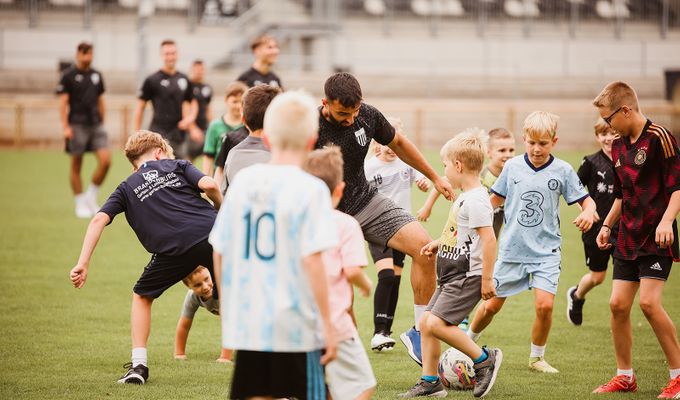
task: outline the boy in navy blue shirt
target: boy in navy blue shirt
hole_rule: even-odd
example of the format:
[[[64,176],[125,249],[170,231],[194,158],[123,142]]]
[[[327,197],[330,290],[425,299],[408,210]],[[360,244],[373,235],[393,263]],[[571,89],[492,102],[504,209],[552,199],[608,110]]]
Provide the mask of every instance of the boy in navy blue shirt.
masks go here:
[[[133,166],[135,172],[118,186],[89,224],[77,265],[70,272],[71,281],[76,288],[81,288],[86,282],[90,259],[103,230],[117,214],[125,213],[126,219],[144,247],[152,255],[151,259],[133,289],[131,320],[133,349],[131,363],[125,365],[128,370],[117,382],[143,384],[148,380],[147,353],[146,346],[150,330],[152,302],[171,286],[180,281],[199,265],[204,265],[212,272],[212,248],[207,240],[221,202],[222,197],[214,180],[204,175],[187,160],[174,160],[172,148],[159,134],[147,131],[140,131],[128,139],[125,149],[126,156]],[[213,201],[214,207],[200,196],[203,191]]]

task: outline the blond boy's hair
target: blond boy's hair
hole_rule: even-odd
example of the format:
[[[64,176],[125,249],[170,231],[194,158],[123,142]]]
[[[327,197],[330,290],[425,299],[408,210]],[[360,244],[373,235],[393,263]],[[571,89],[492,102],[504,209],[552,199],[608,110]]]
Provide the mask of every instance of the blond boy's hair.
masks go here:
[[[604,108],[612,111],[616,110],[625,105],[634,110],[639,111],[638,99],[635,91],[631,86],[624,82],[616,81],[608,84],[593,101],[593,105],[598,108]]]
[[[495,128],[489,131],[488,135],[487,144],[488,148],[491,148],[496,141],[502,139],[514,139],[513,134],[505,128],[499,127],[500,128]]]
[[[199,264],[192,272],[191,272],[185,277],[182,280],[183,284],[184,283],[188,288],[190,284],[190,281],[193,277],[195,275],[198,273],[203,272],[201,271],[207,268]]]
[[[441,158],[451,162],[460,161],[467,171],[478,175],[484,165],[485,141],[485,132],[477,128],[470,128],[458,134],[448,141],[442,148],[440,152]]]
[[[268,106],[264,116],[264,133],[273,149],[284,150],[304,150],[310,140],[317,136],[319,123],[318,111],[312,96],[302,91],[289,91],[275,97]]]
[[[547,134],[553,139],[556,135],[558,126],[559,116],[545,111],[534,111],[526,117],[523,128],[525,135],[531,138],[539,138]]]
[[[615,133],[615,130],[605,122],[602,118],[598,118],[594,126],[594,132],[596,136],[598,135],[605,134],[610,131],[614,133]]]
[[[126,157],[134,167],[135,165],[135,161],[150,150],[160,148],[169,158],[174,159],[174,152],[172,148],[169,144],[160,134],[145,130],[140,130],[128,138],[124,150]]]
[[[337,146],[328,146],[321,149],[315,150],[309,154],[303,166],[304,170],[324,181],[332,193],[339,184],[343,181],[344,167],[344,162],[340,148]]]

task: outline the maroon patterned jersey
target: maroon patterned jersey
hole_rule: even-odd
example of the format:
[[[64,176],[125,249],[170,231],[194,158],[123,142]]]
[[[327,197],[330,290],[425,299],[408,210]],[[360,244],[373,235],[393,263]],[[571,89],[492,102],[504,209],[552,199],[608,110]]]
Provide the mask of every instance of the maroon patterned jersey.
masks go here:
[[[674,243],[670,248],[660,249],[655,242],[656,229],[669,203],[670,197],[673,192],[680,189],[680,156],[675,138],[664,128],[648,120],[641,135],[635,143],[630,143],[629,137],[619,137],[612,143],[612,158],[615,170],[614,196],[622,200],[622,211],[614,256],[621,259],[634,260],[641,256],[650,255],[671,256],[678,260],[678,244],[677,223],[673,221]]]

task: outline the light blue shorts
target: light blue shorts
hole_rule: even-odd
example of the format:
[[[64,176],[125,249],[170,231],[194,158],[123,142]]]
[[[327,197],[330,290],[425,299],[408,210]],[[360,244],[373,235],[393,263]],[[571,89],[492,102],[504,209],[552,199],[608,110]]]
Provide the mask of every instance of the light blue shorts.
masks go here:
[[[494,268],[494,280],[496,287],[496,293],[498,297],[508,297],[529,289],[534,288],[540,289],[555,295],[557,292],[557,288],[561,269],[560,260],[551,261],[539,263],[526,263],[506,262],[499,260],[496,261]]]

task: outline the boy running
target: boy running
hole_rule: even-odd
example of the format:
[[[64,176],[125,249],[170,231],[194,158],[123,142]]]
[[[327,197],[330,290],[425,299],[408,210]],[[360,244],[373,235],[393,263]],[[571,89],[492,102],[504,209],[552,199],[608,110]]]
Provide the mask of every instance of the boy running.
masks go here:
[[[618,372],[609,382],[595,389],[594,393],[625,392],[636,392],[637,385],[632,363],[632,333],[630,313],[635,296],[640,291],[640,307],[656,335],[670,371],[670,380],[658,398],[669,399],[680,397],[680,348],[674,324],[662,304],[662,292],[673,262],[679,258],[676,219],[680,206],[680,163],[676,139],[664,128],[647,119],[640,110],[636,92],[625,82],[612,82],[592,101],[603,120],[621,135],[612,144],[612,158],[615,173],[614,190],[615,201],[603,223],[596,240],[601,249],[611,249],[609,241],[612,226],[619,220],[619,229],[614,252],[612,293],[610,298],[611,326]]]
[[[115,216],[124,212],[126,219],[144,247],[152,256],[133,289],[131,318],[132,334],[132,361],[126,365],[127,372],[117,383],[143,384],[148,380],[147,345],[150,329],[152,302],[166,290],[184,278],[200,264],[212,269],[212,250],[207,238],[222,200],[219,190],[213,179],[204,175],[188,161],[173,159],[172,147],[159,134],[147,131],[139,131],[128,139],[125,149],[126,156],[133,166],[135,172],[118,186],[89,224],[77,265],[70,271],[70,278],[75,288],[82,288],[87,279],[90,259],[105,227],[110,224]],[[214,202],[214,207],[201,197],[202,191]]]
[[[318,116],[312,97],[300,92],[288,92],[276,97],[267,110],[264,120],[265,139],[271,147],[271,161],[267,164],[257,164],[241,170],[232,182],[210,237],[213,246],[217,280],[220,284],[223,347],[237,349],[230,395],[231,399],[292,397],[311,400],[325,399],[324,375],[322,366],[333,360],[336,354],[336,341],[329,311],[328,291],[322,253],[338,245],[336,230],[327,228],[334,226],[333,211],[328,189],[322,181],[299,168],[317,140]]]
[[[530,288],[534,289],[536,317],[532,329],[529,369],[540,372],[553,373],[559,372],[544,360],[546,345],[552,322],[552,311],[560,273],[561,249],[559,210],[559,199],[561,195],[569,204],[579,203],[583,210],[573,223],[582,231],[590,229],[595,218],[595,203],[588,195],[572,167],[567,163],[554,157],[551,153],[557,142],[557,122],[559,117],[547,112],[535,111],[524,120],[524,140],[526,153],[507,161],[498,179],[492,187],[491,202],[495,209],[504,203],[506,224],[504,234],[499,243],[499,252],[494,273],[497,297],[484,302],[478,309],[467,333],[475,341],[501,309],[507,297],[518,294]]]

